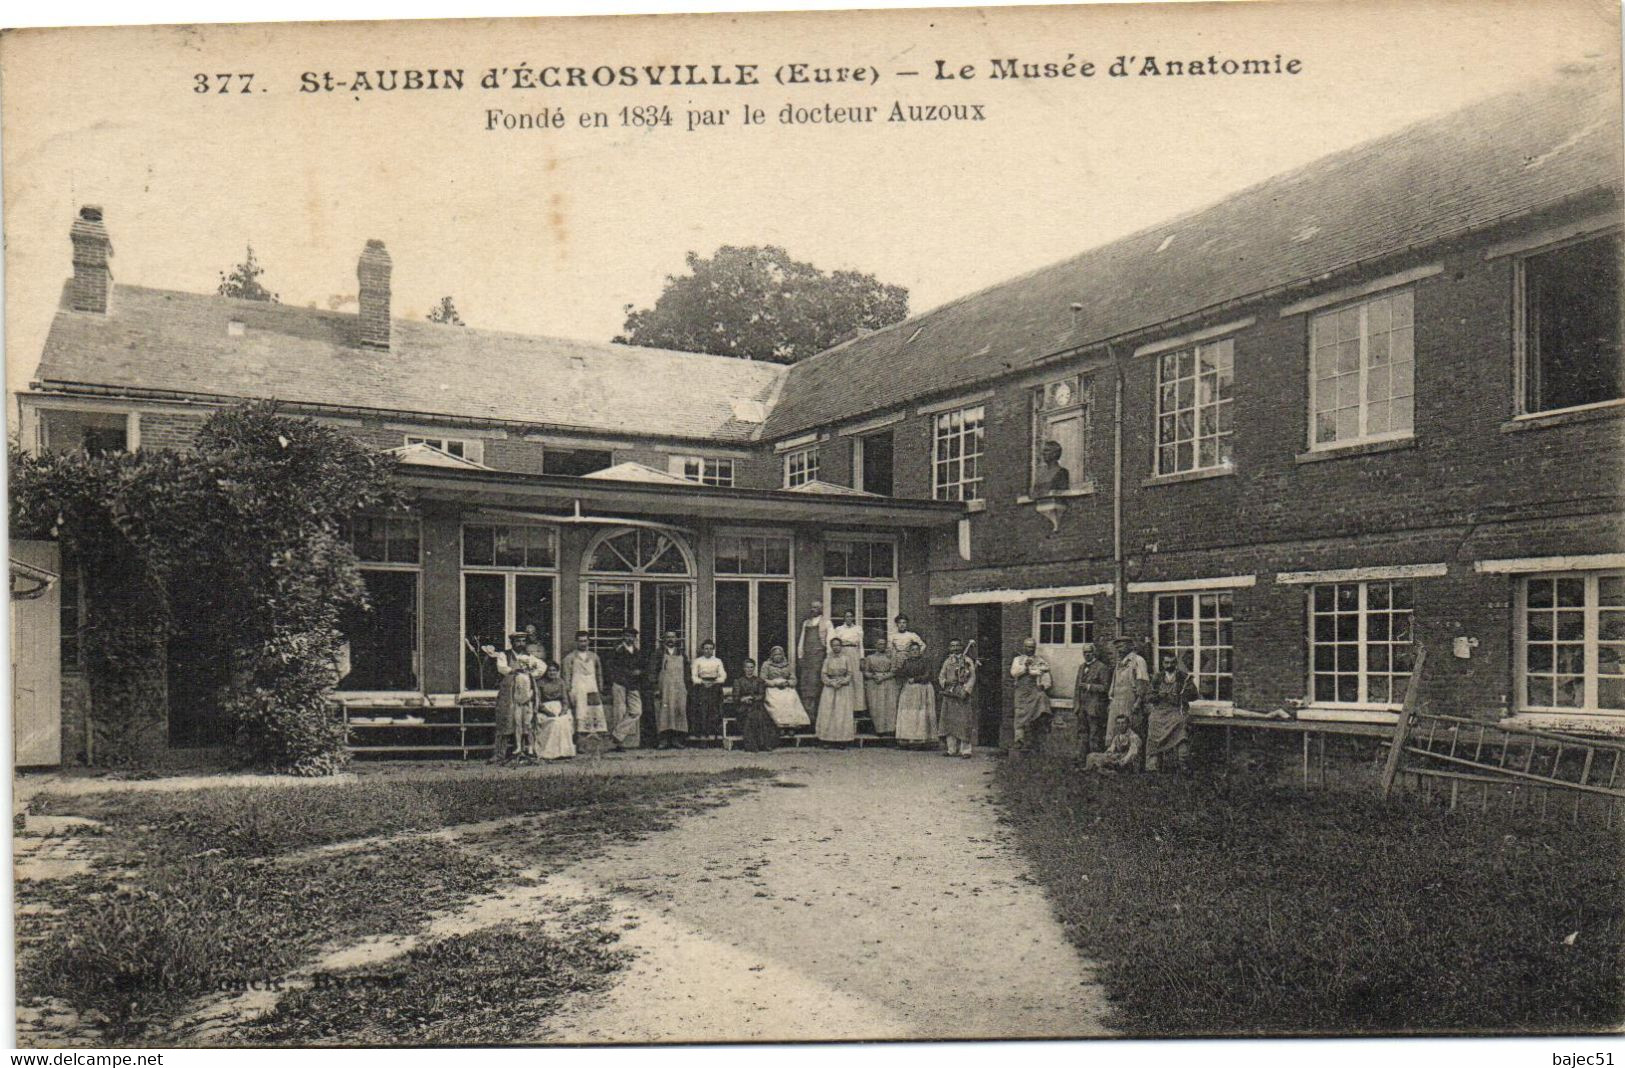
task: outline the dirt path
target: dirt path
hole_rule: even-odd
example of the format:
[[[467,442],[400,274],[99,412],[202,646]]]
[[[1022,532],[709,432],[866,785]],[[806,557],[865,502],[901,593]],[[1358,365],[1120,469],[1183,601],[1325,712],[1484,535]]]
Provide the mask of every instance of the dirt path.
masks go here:
[[[547,879],[560,901],[607,898],[635,961],[614,991],[569,1005],[536,1040],[546,1042],[692,1042],[763,1039],[796,1040],[1102,1035],[1105,1000],[1090,967],[1069,944],[1021,858],[1003,843],[990,800],[988,760],[949,760],[930,753],[866,750],[859,752],[784,751],[763,760],[781,771],[780,780],[642,843],[620,846]]]

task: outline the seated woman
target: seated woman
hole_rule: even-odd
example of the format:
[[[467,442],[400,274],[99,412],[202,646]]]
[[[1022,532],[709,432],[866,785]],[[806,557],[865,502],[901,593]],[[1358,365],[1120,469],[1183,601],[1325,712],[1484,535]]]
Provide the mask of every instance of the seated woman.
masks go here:
[[[736,720],[741,726],[741,747],[748,752],[765,752],[774,750],[778,744],[779,730],[765,707],[766,685],[762,677],[757,674],[755,662],[747,658],[741,665],[741,677],[735,680],[733,687]]]
[[[829,651],[821,672],[822,685],[816,728],[817,737],[824,743],[844,745],[856,739],[854,697],[855,687],[862,685],[861,679],[854,678],[850,660],[846,653],[841,638],[831,637]]]
[[[768,662],[762,666],[761,676],[766,688],[764,706],[774,724],[781,729],[797,730],[813,724],[799,696],[796,675],[792,669],[783,646],[773,646]]]
[[[897,668],[897,674],[903,684],[899,699],[896,726],[896,737],[900,747],[913,743],[924,743],[934,748],[939,738],[938,722],[932,666],[925,660],[923,643],[911,642],[905,649],[902,661]]]
[[[544,673],[536,683],[538,702],[531,732],[531,756],[543,760],[567,759],[576,755],[573,718],[565,700],[566,692],[560,672],[548,668],[543,661]]]
[[[1085,759],[1085,770],[1122,771],[1132,771],[1136,768],[1142,748],[1140,738],[1130,727],[1126,720],[1120,720],[1116,731],[1109,740],[1104,750],[1089,753]]]

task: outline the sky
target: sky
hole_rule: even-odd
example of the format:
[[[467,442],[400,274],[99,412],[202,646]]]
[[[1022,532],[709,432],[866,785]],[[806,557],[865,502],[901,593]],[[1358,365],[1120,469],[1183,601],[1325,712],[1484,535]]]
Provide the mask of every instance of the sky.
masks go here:
[[[14,391],[28,384],[71,262],[67,232],[79,204],[101,204],[114,244],[117,282],[209,293],[250,243],[283,303],[353,308],[356,260],[367,238],[383,239],[394,258],[394,314],[419,318],[448,293],[471,326],[604,341],[619,331],[628,305],[648,306],[691,250],[707,255],[722,244],[777,244],[824,269],[854,268],[908,288],[915,313],[1218,199],[1281,171],[1477,98],[1551,76],[1565,64],[1618,61],[1618,6],[1590,1],[1297,2],[525,20],[23,30],[0,41],[0,166],[4,179],[6,385]],[[526,64],[761,63],[766,84],[747,89],[567,89],[488,93],[299,93],[301,72],[415,67],[464,68],[471,84],[486,67]],[[1116,56],[1276,55],[1300,59],[1302,74],[1264,77],[988,80],[992,58],[1092,59],[1102,69]],[[877,105],[883,115],[893,103],[980,103],[986,122],[780,127],[782,105]],[[604,111],[645,104],[670,105],[674,127],[489,131],[486,109]],[[770,77],[778,63],[874,66],[878,85],[779,86]],[[198,72],[254,72],[252,93],[193,93]],[[975,79],[898,78],[895,70],[932,70],[937,59],[978,67]],[[686,130],[687,110],[730,108],[726,126]],[[738,125],[745,105],[763,108],[764,124]]]

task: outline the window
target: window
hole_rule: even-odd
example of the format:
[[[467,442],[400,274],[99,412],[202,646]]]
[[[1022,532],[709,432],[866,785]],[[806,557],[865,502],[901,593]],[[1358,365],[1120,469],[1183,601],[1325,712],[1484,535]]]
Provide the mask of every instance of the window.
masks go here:
[[[1156,473],[1162,475],[1229,467],[1232,463],[1233,415],[1233,339],[1226,339],[1160,355],[1158,368]]]
[[[1625,572],[1531,576],[1522,581],[1520,591],[1520,628],[1522,681],[1520,705],[1524,710],[1544,711],[1625,712]]]
[[[1525,257],[1517,264],[1521,325],[1518,336],[1522,374],[1522,411],[1533,413],[1604,403],[1625,397],[1625,371],[1622,367],[1620,261],[1622,240],[1618,234],[1582,240]]]
[[[658,530],[634,528],[623,530],[603,537],[591,548],[586,570],[593,573],[667,575],[685,576],[693,573],[684,546],[675,536]]]
[[[893,431],[887,430],[856,437],[853,441],[853,487],[862,491],[884,496],[891,496],[894,491],[894,446]]]
[[[535,524],[466,524],[462,531],[463,588],[464,690],[476,691],[494,690],[498,680],[491,659],[479,651],[482,644],[504,649],[509,633],[532,630],[547,656],[555,657],[556,576],[552,574],[557,562],[557,532],[554,527]]]
[[[670,473],[704,485],[730,487],[734,485],[734,460],[730,458],[719,458],[696,456],[673,456],[670,460]]]
[[[784,488],[794,488],[816,480],[819,476],[819,453],[815,445],[786,452],[784,456]]]
[[[483,443],[477,440],[406,435],[404,441],[407,446],[421,444],[429,446],[455,457],[466,459],[477,463],[483,461]]]
[[[41,409],[40,414],[40,447],[43,452],[67,452],[81,449],[93,455],[131,450],[131,424],[134,417],[126,412],[80,411],[61,409]]]
[[[388,563],[417,565],[420,561],[420,526],[417,518],[408,516],[358,517],[347,525],[345,535],[350,542],[359,560],[364,563]]]
[[[935,416],[933,478],[933,497],[939,500],[975,501],[982,498],[982,476],[980,466],[984,442],[984,407],[978,405],[940,413]]]
[[[463,565],[468,566],[554,569],[557,561],[557,536],[554,527],[538,525],[484,525],[476,524],[463,527]]]
[[[1087,454],[1087,435],[1090,407],[1089,382],[1078,376],[1072,376],[1034,389],[1032,396],[1032,494],[1037,496],[1082,488]],[[1045,454],[1046,447],[1054,457],[1053,463]]]
[[[1413,428],[1413,296],[1408,288],[1317,315],[1311,321],[1311,447],[1318,448],[1410,436]]]
[[[614,466],[614,453],[610,450],[559,447],[551,445],[543,445],[542,473],[553,475],[584,476]]]
[[[861,539],[831,539],[826,541],[824,575],[828,578],[892,579],[896,577],[896,551],[894,542],[886,539],[865,540]]]
[[[791,572],[791,538],[782,536],[732,534],[718,534],[715,544],[715,572],[719,574],[788,576]]]
[[[1401,703],[1412,666],[1412,585],[1404,582],[1373,581],[1315,585],[1311,591],[1312,698],[1315,703],[1395,707]]]
[[[1037,607],[1035,639],[1038,645],[1048,647],[1074,647],[1092,643],[1094,639],[1094,612],[1092,602],[1087,599],[1071,599],[1043,604]]]
[[[421,539],[419,519],[411,516],[362,516],[348,523],[344,532],[362,564],[360,572],[368,597],[367,606],[347,606],[341,613],[337,626],[344,639],[340,661],[339,690],[353,692],[415,691],[419,689],[419,575]]]
[[[1230,592],[1158,594],[1154,607],[1154,628],[1157,666],[1166,654],[1176,655],[1192,674],[1202,700],[1231,701],[1233,697],[1233,600]]]

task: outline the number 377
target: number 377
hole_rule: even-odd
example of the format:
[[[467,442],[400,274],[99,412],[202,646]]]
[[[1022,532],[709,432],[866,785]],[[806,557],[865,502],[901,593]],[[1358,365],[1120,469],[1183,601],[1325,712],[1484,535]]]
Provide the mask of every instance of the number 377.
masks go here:
[[[194,93],[203,94],[212,92],[223,95],[235,91],[244,94],[250,93],[254,75],[250,73],[223,73],[209,74],[199,73],[194,75]]]

